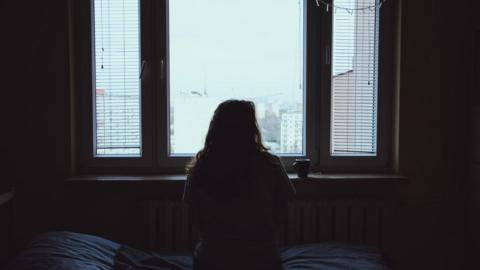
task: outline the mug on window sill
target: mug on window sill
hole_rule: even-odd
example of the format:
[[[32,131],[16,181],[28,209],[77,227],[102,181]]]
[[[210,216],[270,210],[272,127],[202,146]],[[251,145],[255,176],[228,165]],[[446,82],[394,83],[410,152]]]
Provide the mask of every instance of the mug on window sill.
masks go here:
[[[308,176],[310,165],[310,159],[306,158],[304,159],[295,159],[295,160],[293,164],[292,163],[293,167],[297,173],[298,177],[304,178]]]

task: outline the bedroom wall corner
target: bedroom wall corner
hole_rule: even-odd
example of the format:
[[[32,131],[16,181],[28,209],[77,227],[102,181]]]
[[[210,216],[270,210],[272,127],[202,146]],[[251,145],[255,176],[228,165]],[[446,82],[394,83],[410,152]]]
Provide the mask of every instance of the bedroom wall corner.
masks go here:
[[[1,146],[6,149],[8,164],[2,171],[16,188],[15,209],[15,241],[17,246],[21,246],[34,235],[41,232],[63,228],[63,182],[69,175],[70,157],[69,102],[67,1],[55,0],[53,1],[2,1],[1,18],[2,36],[9,37],[2,40],[2,67],[6,67],[2,79],[2,113],[2,122],[7,124],[8,129],[2,131],[6,137]]]

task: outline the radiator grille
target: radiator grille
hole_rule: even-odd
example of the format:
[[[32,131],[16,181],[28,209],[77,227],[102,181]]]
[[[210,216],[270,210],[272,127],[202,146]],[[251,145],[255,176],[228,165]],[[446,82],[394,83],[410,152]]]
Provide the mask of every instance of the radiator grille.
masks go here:
[[[297,201],[289,204],[287,224],[281,227],[278,237],[280,245],[290,245],[319,242],[334,241],[360,243],[382,248],[389,243],[395,208],[391,201],[377,200],[362,201],[334,200],[325,201]],[[147,229],[146,242],[148,249],[173,251],[192,250],[199,236],[192,227],[191,220],[188,213],[188,205],[175,201],[149,201],[147,208],[148,227]]]

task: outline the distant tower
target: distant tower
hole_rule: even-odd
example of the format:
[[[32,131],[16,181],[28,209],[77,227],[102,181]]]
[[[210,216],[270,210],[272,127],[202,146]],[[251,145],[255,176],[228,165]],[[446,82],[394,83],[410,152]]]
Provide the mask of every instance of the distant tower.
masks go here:
[[[205,75],[204,77],[204,81],[203,86],[204,90],[203,88],[203,94],[204,96],[208,96],[207,90],[208,86],[207,85],[207,80]]]

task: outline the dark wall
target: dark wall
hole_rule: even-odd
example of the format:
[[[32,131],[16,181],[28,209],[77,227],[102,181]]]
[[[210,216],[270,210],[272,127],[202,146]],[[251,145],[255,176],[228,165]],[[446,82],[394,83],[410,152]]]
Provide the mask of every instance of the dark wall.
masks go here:
[[[406,193],[406,200],[401,213],[399,227],[400,231],[399,240],[402,269],[461,269],[463,262],[464,212],[464,198],[463,191],[467,180],[466,151],[468,98],[471,64],[472,38],[468,2],[458,12],[453,10],[449,1],[412,1],[404,0],[402,10],[401,75],[399,137],[399,173],[408,176],[411,184]]]
[[[472,265],[477,258],[480,247],[480,231],[477,229],[480,228],[480,17],[476,16],[472,22],[475,31],[474,38],[474,50],[472,54],[472,59],[474,60],[472,72],[472,91],[470,94],[470,129],[469,131],[470,135],[469,142],[471,146],[469,150],[470,161],[469,164],[470,168],[469,172],[470,180],[468,187],[467,216],[467,233],[468,231],[467,246],[469,249],[469,260]],[[472,10],[478,10],[480,7],[480,3],[476,1]]]
[[[2,128],[2,157],[7,161],[3,163],[1,182],[13,183],[18,191],[15,203],[18,235],[19,239],[29,238],[34,233],[58,227],[61,219],[59,212],[62,196],[62,183],[69,173],[69,136],[69,98],[67,1],[57,0],[55,1],[4,1],[1,6],[0,14],[1,26],[1,56],[2,76],[1,82],[2,108],[2,124],[7,128]]]
[[[413,1],[404,0],[402,5],[399,128],[398,172],[410,178],[410,184],[405,191],[405,200],[401,207],[396,261],[400,269],[462,269],[465,233],[465,197],[463,192],[467,183],[467,158],[468,96],[472,74],[473,29],[467,7],[457,12],[448,0]],[[14,182],[19,193],[16,203],[16,224],[18,244],[41,231],[56,229],[72,229],[99,234],[120,241],[134,244],[139,243],[131,233],[140,229],[134,220],[141,216],[134,192],[87,189],[77,190],[70,188],[67,200],[63,182],[70,174],[70,103],[69,94],[67,1],[60,0],[45,1],[8,1],[1,5],[1,13],[2,41],[7,49],[2,49],[2,68],[7,70],[2,79],[2,105],[2,121],[9,128],[2,130],[2,141],[7,142],[2,151],[7,157],[1,183]],[[66,215],[73,212],[78,215]]]

